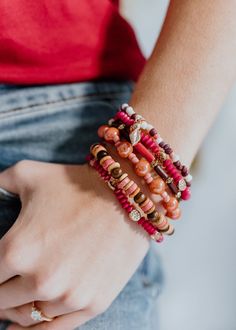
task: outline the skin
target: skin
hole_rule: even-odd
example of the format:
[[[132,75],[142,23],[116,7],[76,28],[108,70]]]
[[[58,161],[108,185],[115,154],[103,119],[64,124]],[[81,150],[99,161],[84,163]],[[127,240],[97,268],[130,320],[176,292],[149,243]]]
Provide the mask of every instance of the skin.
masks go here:
[[[71,330],[106,310],[137,268],[148,249],[149,242],[146,236],[132,224],[127,225],[126,217],[117,206],[110,192],[97,178],[96,173],[84,166],[66,166],[27,161],[23,161],[0,174],[0,185],[4,188],[18,194],[22,200],[23,206],[19,219],[0,242],[0,317],[10,319],[16,323],[9,330],[33,329],[38,330]],[[184,163],[190,164],[222,104],[225,97],[235,78],[236,68],[236,1],[211,0],[205,1],[173,0],[170,5],[164,25],[156,46],[140,78],[130,102],[137,112],[141,114],[158,129],[162,136],[181,156]],[[35,325],[29,316],[32,301],[37,301],[37,306],[49,317],[59,316],[53,322]],[[101,215],[102,209],[106,209],[106,213]]]

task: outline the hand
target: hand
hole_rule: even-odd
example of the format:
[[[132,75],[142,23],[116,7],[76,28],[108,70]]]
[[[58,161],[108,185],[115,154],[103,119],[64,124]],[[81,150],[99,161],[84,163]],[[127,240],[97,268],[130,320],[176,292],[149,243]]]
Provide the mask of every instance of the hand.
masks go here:
[[[39,330],[49,329],[54,330],[71,330],[106,310],[128,281],[140,263],[147,251],[149,244],[148,238],[138,229],[136,224],[127,221],[125,216],[116,203],[112,193],[98,177],[97,173],[86,166],[69,166],[43,163],[32,161],[22,161],[0,174],[0,186],[19,195],[22,202],[22,209],[18,218],[13,226],[0,242],[0,318],[9,319],[15,323],[8,330],[32,329]],[[44,322],[37,324],[29,317],[33,300],[46,316],[55,318],[51,323]]]

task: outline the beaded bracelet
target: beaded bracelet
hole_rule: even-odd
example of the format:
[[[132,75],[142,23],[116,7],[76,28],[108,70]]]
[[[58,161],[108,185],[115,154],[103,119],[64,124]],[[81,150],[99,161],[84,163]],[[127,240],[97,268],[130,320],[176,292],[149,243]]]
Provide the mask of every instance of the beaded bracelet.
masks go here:
[[[116,187],[118,189],[123,190],[126,195],[127,196],[132,199],[135,204],[147,217],[157,229],[164,233],[169,235],[173,234],[174,230],[173,226],[169,224],[167,218],[162,214],[157,211],[154,204],[150,198],[146,197],[144,193],[141,192],[139,187],[134,181],[130,180],[127,173],[123,173],[119,163],[114,160],[108,153],[105,147],[100,144],[93,144],[90,149],[91,153],[99,163],[106,172],[110,175],[112,180],[109,181],[109,184]]]
[[[192,186],[191,185],[192,177],[189,172],[189,169],[184,165],[180,162],[180,157],[176,154],[174,152],[170,145],[164,142],[160,135],[152,125],[148,123],[147,122],[143,117],[135,113],[135,112],[132,107],[125,103],[121,106],[121,110],[125,111],[125,112],[129,117],[129,118],[134,120],[134,123],[138,124],[138,127],[140,124],[140,128],[147,131],[155,144],[163,149],[167,155],[169,155],[176,169],[180,171],[186,182],[188,187]]]
[[[131,141],[134,146],[139,145],[141,141],[147,144],[151,149],[157,157],[156,161],[151,162],[154,169],[162,178],[162,179],[167,180],[169,187],[174,194],[184,200],[188,200],[191,195],[189,188],[191,184],[192,177],[189,173],[187,167],[182,165],[179,161],[175,161],[180,158],[175,154],[173,152],[169,145],[165,144],[160,136],[158,138],[157,132],[152,125],[148,124],[147,123],[142,116],[135,114],[134,109],[126,104],[124,104],[121,109],[110,123],[114,123],[114,121],[119,120],[123,123],[128,130],[129,136]],[[145,137],[145,136],[141,129],[148,131],[150,136]],[[160,154],[160,147],[165,151]],[[168,173],[172,177],[173,181],[169,178]],[[182,171],[183,176],[181,175],[180,170]],[[167,155],[164,157],[164,152]],[[171,158],[166,158],[169,156]],[[165,169],[167,172],[166,174]]]
[[[162,242],[164,238],[162,234],[148,221],[145,217],[141,216],[140,212],[130,203],[127,197],[122,191],[121,189],[112,189],[116,198],[122,207],[126,212],[131,220],[137,222],[138,225],[142,226],[142,227],[153,240],[159,243],[161,243]],[[91,167],[95,168],[103,180],[108,183],[108,186],[111,187],[111,185],[109,184],[111,177],[96,160],[95,162],[94,159],[90,159],[88,163],[92,166]]]
[[[113,142],[116,148],[117,152],[121,158],[125,158],[130,160],[134,166],[134,170],[136,174],[144,179],[148,186],[152,194],[160,195],[163,200],[163,206],[167,212],[167,216],[173,219],[178,219],[181,214],[178,201],[175,197],[171,197],[166,190],[166,183],[159,175],[153,178],[151,174],[151,167],[145,156],[146,149],[139,142],[139,146],[138,150],[144,158],[139,159],[133,151],[133,147],[132,144],[126,141],[120,141],[119,130],[116,128],[103,125],[98,129],[98,136],[104,139],[108,142]]]

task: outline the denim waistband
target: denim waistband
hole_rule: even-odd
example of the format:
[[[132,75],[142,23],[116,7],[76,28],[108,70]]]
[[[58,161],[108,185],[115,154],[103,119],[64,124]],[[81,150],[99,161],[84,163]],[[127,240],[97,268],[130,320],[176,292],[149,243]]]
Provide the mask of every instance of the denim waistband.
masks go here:
[[[32,106],[62,101],[77,99],[85,99],[89,97],[90,101],[94,94],[96,98],[100,95],[107,95],[109,96],[122,94],[126,92],[130,94],[133,89],[134,83],[131,81],[98,81],[94,82],[85,82],[68,84],[56,85],[25,86],[0,84],[0,97],[1,103],[0,108],[0,112],[8,111],[9,109],[14,110]]]

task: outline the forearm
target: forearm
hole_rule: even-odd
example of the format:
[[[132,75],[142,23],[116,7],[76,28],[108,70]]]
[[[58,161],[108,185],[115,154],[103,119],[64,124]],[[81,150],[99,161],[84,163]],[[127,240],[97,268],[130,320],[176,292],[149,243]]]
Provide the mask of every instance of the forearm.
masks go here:
[[[235,77],[236,71],[236,21],[235,17],[236,7],[236,1],[211,0],[207,1],[172,0],[170,4],[165,22],[157,44],[137,84],[130,102],[137,112],[141,114],[156,127],[164,139],[172,145],[176,152],[180,153],[185,163],[190,164],[195,154],[217,113]]]

